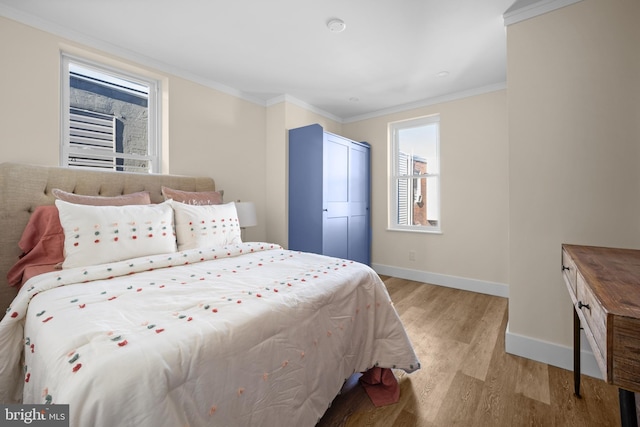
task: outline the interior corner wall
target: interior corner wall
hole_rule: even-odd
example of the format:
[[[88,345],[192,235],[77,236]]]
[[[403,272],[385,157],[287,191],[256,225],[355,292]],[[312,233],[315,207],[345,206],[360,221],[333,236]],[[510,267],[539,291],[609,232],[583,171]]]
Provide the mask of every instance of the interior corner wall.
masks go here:
[[[264,159],[266,154],[265,136],[266,120],[265,107],[185,79],[175,77],[170,80],[169,95],[169,155],[172,174],[210,176],[215,179],[217,188],[224,190],[224,202],[241,201],[255,202],[258,224],[243,231],[243,238],[247,240],[265,241],[267,226],[264,220],[266,214],[265,177],[266,167]]]
[[[287,154],[285,123],[286,112],[285,103],[281,102],[277,104],[267,107],[266,119],[266,153],[265,160],[266,166],[265,187],[266,205],[266,219],[267,227],[266,242],[276,243],[286,247],[287,239],[287,189]]]
[[[640,2],[621,0],[586,0],[509,26],[507,30],[509,166],[509,280],[510,288],[507,351],[539,360],[550,355],[535,355],[524,347],[549,345],[566,350],[554,360],[541,360],[561,367],[566,361],[571,368],[572,305],[561,274],[561,243],[640,248],[640,134],[638,124],[640,104]],[[518,337],[519,344],[509,345],[510,337]]]
[[[266,165],[267,171],[266,177],[267,213],[267,241],[279,244],[286,248],[288,244],[288,130],[312,124],[320,124],[326,131],[338,134],[341,132],[341,124],[335,121],[292,103],[284,101],[267,107]]]
[[[507,95],[505,89],[344,124],[343,132],[346,137],[371,143],[372,175],[372,265],[378,273],[424,282],[508,297],[508,187]],[[441,212],[442,234],[395,231],[388,228],[389,212],[388,205],[390,186],[387,172],[389,168],[389,149],[388,126],[390,122],[410,119],[435,114],[440,114],[441,184]]]

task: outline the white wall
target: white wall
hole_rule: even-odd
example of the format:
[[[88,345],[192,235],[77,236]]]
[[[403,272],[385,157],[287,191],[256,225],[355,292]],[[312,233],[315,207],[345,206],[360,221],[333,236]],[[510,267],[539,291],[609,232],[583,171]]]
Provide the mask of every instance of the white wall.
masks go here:
[[[509,175],[509,280],[510,284],[508,350],[521,355],[537,358],[550,357],[549,363],[571,368],[572,306],[561,276],[561,243],[640,248],[640,47],[640,2],[621,0],[586,0],[508,27]],[[537,354],[526,346],[550,349],[546,354]],[[567,351],[551,355],[554,346]]]

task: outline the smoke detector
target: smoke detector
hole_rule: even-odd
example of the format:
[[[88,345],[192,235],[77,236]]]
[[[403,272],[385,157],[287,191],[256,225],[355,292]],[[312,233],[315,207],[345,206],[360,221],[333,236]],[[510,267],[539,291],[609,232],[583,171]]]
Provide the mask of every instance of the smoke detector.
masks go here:
[[[346,25],[343,20],[335,18],[330,20],[327,23],[327,27],[331,32],[338,33],[344,31],[346,27]]]

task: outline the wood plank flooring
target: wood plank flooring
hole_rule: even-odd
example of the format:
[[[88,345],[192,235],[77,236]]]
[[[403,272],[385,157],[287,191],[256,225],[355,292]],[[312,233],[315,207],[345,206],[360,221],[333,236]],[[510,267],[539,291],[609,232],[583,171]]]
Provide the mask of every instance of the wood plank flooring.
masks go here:
[[[397,404],[376,408],[358,383],[358,374],[351,377],[319,423],[318,427],[339,427],[372,426],[380,427],[491,426],[518,426],[599,427],[620,425],[617,388],[594,378],[582,375],[581,400],[573,395],[573,372],[505,353],[504,348],[504,337],[507,320],[507,299],[388,277],[383,277],[393,301],[413,343],[422,365],[421,369],[411,374],[395,370],[401,389],[401,397]]]

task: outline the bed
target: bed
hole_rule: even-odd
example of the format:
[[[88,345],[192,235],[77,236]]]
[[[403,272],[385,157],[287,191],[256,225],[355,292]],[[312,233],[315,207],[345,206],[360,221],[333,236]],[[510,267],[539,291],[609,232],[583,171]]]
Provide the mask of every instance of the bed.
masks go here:
[[[419,368],[419,362],[382,281],[370,267],[350,261],[288,250],[268,242],[241,242],[233,216],[226,211],[215,227],[223,227],[227,240],[186,238],[194,226],[186,212],[228,208],[231,204],[191,207],[164,198],[162,187],[188,192],[214,192],[215,183],[212,178],[91,171],[3,162],[0,166],[0,280],[0,302],[6,311],[0,325],[0,403],[69,404],[71,426],[234,426],[315,425],[351,374],[382,368],[400,369],[410,373]],[[5,278],[23,251],[18,246],[34,212],[55,202],[65,229],[64,266],[29,278],[20,288],[8,286]],[[90,196],[111,197],[147,192],[152,205],[94,208],[56,200],[53,189]],[[137,227],[138,241],[154,239],[142,252],[88,250],[86,218],[96,212],[106,216],[89,243],[125,241],[125,228]],[[112,220],[114,213],[135,216],[135,221]],[[165,226],[169,208],[172,216],[168,233]],[[79,239],[81,250],[70,246],[73,239]]]

